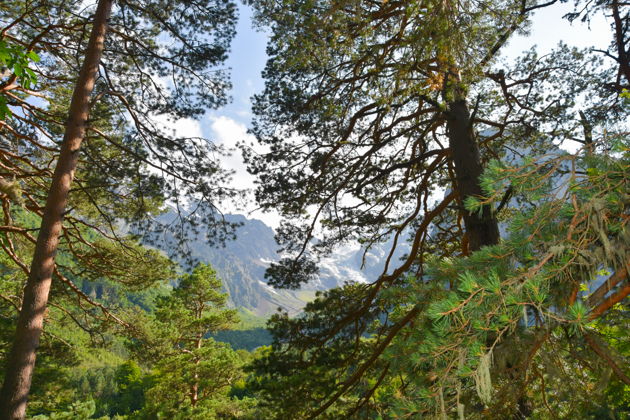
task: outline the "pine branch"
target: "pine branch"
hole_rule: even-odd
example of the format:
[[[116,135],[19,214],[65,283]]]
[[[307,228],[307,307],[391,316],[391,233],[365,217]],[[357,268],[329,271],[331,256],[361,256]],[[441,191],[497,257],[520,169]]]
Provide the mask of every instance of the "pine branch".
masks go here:
[[[405,317],[395,324],[390,332],[377,348],[369,359],[355,371],[355,373],[347,380],[343,382],[342,388],[316,410],[307,418],[310,420],[315,419],[333,404],[353,385],[362,378],[367,369],[373,364],[384,351],[400,330],[416,316],[420,310],[420,306],[416,306],[409,311]]]
[[[590,333],[585,333],[584,337],[589,346],[610,366],[620,380],[621,380],[628,385],[630,385],[630,378],[620,368],[606,349],[598,343],[596,339],[592,337]]]
[[[626,262],[626,266],[618,270],[612,275],[594,292],[589,296],[586,302],[588,307],[592,307],[620,282],[628,277],[628,265],[630,265],[630,258]]]
[[[592,320],[600,316],[609,309],[616,304],[620,302],[627,297],[630,293],[630,283],[628,283],[618,291],[612,295],[599,305],[592,310],[589,316],[589,319]]]

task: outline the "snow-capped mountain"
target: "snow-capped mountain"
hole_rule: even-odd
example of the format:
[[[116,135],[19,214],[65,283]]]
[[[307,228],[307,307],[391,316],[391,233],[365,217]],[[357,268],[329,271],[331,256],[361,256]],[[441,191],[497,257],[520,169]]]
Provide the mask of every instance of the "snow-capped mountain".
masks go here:
[[[348,243],[338,249],[330,256],[322,259],[319,263],[320,270],[318,279],[297,291],[276,289],[268,285],[264,277],[265,270],[270,263],[279,259],[273,229],[256,219],[248,219],[241,215],[226,215],[227,222],[239,223],[235,240],[226,242],[224,247],[209,245],[208,232],[189,233],[186,240],[191,256],[197,261],[211,263],[222,278],[226,290],[229,294],[232,305],[246,308],[259,315],[267,315],[274,312],[280,307],[294,314],[299,312],[306,303],[313,299],[317,290],[325,290],[341,285],[346,282],[373,282],[381,273],[386,256],[384,250],[389,249],[388,244],[374,247],[365,257],[365,263],[362,268],[363,251],[358,243]],[[158,240],[152,245],[172,255],[168,240]],[[393,257],[394,262],[405,252],[401,250]]]

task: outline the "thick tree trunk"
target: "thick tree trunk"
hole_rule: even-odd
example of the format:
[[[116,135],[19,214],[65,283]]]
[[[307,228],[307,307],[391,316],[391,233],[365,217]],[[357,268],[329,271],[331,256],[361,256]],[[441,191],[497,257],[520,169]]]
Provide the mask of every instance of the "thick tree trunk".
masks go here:
[[[447,124],[449,143],[455,170],[456,182],[456,187],[462,203],[468,197],[482,196],[479,180],[483,170],[481,163],[478,146],[472,126],[470,114],[466,100],[457,94],[455,98],[449,102]],[[490,207],[485,205],[481,214],[464,211],[464,221],[468,242],[468,248],[470,252],[478,250],[483,246],[498,244],[500,237],[497,221]]]
[[[624,29],[627,24],[627,14],[624,16],[621,15],[620,6],[621,6],[618,0],[613,0],[611,4],[613,20],[614,20],[615,39],[614,40],[618,55],[617,60],[619,67],[619,73],[626,77],[626,82],[630,84],[630,52],[626,50],[627,40]],[[623,89],[624,85],[618,86],[619,90]]]
[[[42,330],[54,266],[54,262],[69,192],[77,164],[80,146],[85,134],[89,111],[89,101],[94,86],[103,49],[113,0],[99,0],[84,62],[74,89],[60,155],[56,166],[44,211],[29,275],[18,320],[15,339],[8,360],[5,378],[0,396],[0,419],[5,420],[19,420],[25,417],[27,398],[29,393],[36,356],[36,352]]]

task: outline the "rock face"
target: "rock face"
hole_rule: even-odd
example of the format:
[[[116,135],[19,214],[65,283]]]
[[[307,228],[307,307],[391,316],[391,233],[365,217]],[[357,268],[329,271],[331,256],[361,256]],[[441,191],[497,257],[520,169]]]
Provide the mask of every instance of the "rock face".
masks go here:
[[[236,232],[237,239],[226,242],[224,247],[208,245],[205,232],[201,232],[190,241],[191,256],[200,261],[209,263],[213,265],[223,280],[226,290],[229,294],[231,303],[237,307],[244,307],[261,316],[267,315],[274,312],[279,306],[293,314],[299,312],[306,302],[314,296],[314,292],[306,293],[298,291],[276,290],[265,283],[264,274],[269,263],[278,259],[276,251],[277,247],[272,229],[259,220],[250,220],[240,215],[226,215],[227,221],[241,223]]]
[[[208,234],[201,229],[196,233],[188,233],[186,242],[191,255],[195,260],[212,264],[222,279],[226,290],[230,296],[232,306],[245,308],[260,316],[266,316],[276,311],[279,306],[292,314],[298,313],[306,303],[314,298],[316,291],[330,289],[349,281],[368,282],[374,281],[381,273],[388,243],[374,248],[366,255],[364,268],[362,268],[363,251],[358,244],[349,244],[340,248],[331,256],[320,261],[320,274],[318,280],[296,291],[275,289],[267,284],[264,278],[264,272],[270,263],[279,259],[273,230],[258,219],[248,219],[241,215],[225,215],[227,221],[241,224],[236,231],[236,240],[226,242],[224,247],[209,245]],[[172,254],[168,244],[172,242],[166,233],[165,240],[157,240],[154,245],[168,254]],[[394,262],[403,254],[403,250],[393,257]],[[167,213],[163,220],[175,217]]]

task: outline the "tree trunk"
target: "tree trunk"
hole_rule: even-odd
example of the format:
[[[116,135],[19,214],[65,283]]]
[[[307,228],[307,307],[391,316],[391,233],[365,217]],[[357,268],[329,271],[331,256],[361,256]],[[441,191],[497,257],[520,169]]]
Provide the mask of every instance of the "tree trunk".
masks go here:
[[[194,409],[198,401],[198,374],[196,371],[193,376],[193,384],[191,385],[190,392],[190,397],[191,405]],[[195,370],[199,362],[199,360],[195,360]]]
[[[28,280],[24,292],[23,302],[17,323],[15,339],[8,360],[5,378],[0,396],[0,419],[5,420],[19,420],[24,419],[36,356],[36,352],[42,330],[54,266],[54,262],[69,192],[77,164],[80,147],[85,135],[89,112],[89,100],[93,90],[104,45],[108,21],[111,11],[113,0],[99,0],[84,62],[74,89],[64,136],[43,214]]]
[[[459,194],[462,203],[469,197],[482,196],[482,190],[479,182],[483,169],[481,163],[476,137],[473,131],[470,114],[466,100],[456,86],[455,90],[455,98],[448,103],[447,125],[450,148],[455,169],[456,183],[455,187]],[[485,205],[482,209],[482,214],[472,213],[464,210],[464,222],[469,245],[468,250],[472,252],[478,250],[483,246],[498,244],[500,237],[497,221],[490,206]]]
[[[198,354],[194,361],[194,367],[193,382],[190,389],[190,396],[191,406],[195,407],[198,401],[199,380],[198,366],[200,362]],[[203,340],[203,333],[199,333],[195,344],[195,348],[198,352],[201,349]]]
[[[619,75],[623,74],[625,76],[627,83],[630,83],[630,52],[626,51],[627,39],[625,34],[624,27],[627,28],[627,16],[621,16],[619,0],[613,0],[611,4],[613,18],[614,22],[615,38],[614,42],[617,49],[618,56],[616,60],[619,65]],[[619,82],[617,88],[621,91],[625,87]]]

